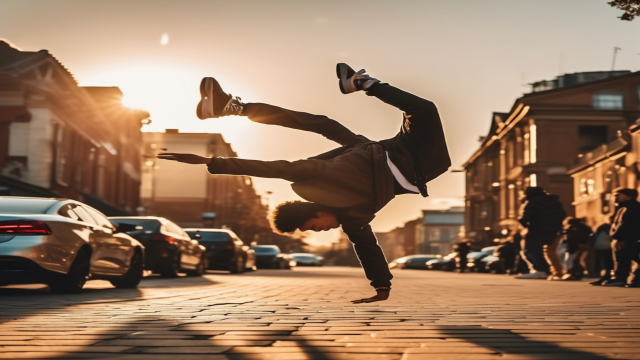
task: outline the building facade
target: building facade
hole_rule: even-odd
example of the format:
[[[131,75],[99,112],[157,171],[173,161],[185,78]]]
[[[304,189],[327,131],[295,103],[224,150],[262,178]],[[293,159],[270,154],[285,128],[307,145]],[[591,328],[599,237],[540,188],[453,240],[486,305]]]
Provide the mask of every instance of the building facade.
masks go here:
[[[488,246],[504,232],[517,230],[523,190],[528,186],[542,186],[547,192],[559,195],[568,214],[574,216],[574,183],[568,172],[574,167],[575,159],[615,140],[619,131],[624,131],[640,116],[639,95],[640,74],[623,71],[568,74],[549,82],[540,82],[533,84],[534,92],[527,94],[516,100],[509,113],[493,113],[489,134],[481,139],[481,146],[464,165],[466,173],[466,185],[465,204],[466,214],[465,225],[467,236],[474,239],[478,245]]]
[[[122,93],[117,87],[99,88],[80,87],[71,74],[57,59],[45,50],[34,52],[21,51],[0,40],[0,186],[4,195],[65,197],[82,201],[97,208],[108,215],[123,215],[135,213],[139,205],[140,169],[141,126],[149,121],[147,112],[124,107],[121,102]]]
[[[423,210],[423,215],[415,229],[416,253],[445,255],[451,252],[453,246],[460,238],[462,233],[464,222],[464,208],[460,207],[454,207],[446,210]]]
[[[574,180],[574,203],[576,217],[584,218],[586,223],[593,228],[605,223],[614,212],[615,208],[613,193],[616,188],[622,187],[638,189],[639,167],[638,162],[640,151],[640,125],[633,124],[627,132],[621,133],[617,139],[590,152],[581,157],[575,167],[568,172]]]
[[[253,186],[252,179],[248,176],[212,175],[208,173],[204,165],[197,166],[157,159],[156,155],[161,152],[192,153],[210,157],[214,156],[233,157],[238,156],[220,134],[196,133],[181,133],[174,129],[169,129],[165,132],[144,133],[144,168],[141,194],[144,214],[166,217],[184,227],[229,228],[248,244],[253,241],[268,240],[273,235],[267,220],[267,208]]]

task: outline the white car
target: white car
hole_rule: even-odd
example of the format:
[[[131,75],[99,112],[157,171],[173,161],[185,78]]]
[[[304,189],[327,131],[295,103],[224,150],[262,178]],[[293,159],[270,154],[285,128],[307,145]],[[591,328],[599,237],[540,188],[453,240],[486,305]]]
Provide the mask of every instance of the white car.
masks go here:
[[[133,230],[125,227],[117,228],[100,212],[80,202],[66,199],[14,197],[0,197],[0,285],[35,283],[46,283],[55,293],[76,293],[81,290],[87,279],[100,279],[109,280],[116,287],[135,288],[143,277],[144,255],[144,246],[123,232]]]

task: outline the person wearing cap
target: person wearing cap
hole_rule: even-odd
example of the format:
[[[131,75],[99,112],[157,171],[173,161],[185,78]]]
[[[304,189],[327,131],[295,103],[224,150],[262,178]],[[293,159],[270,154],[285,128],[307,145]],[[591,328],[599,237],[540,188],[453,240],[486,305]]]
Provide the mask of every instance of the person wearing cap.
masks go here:
[[[524,240],[524,246],[522,250],[522,256],[529,267],[529,273],[517,276],[518,279],[545,279],[560,280],[563,275],[562,266],[556,251],[560,238],[560,234],[566,214],[558,195],[548,194],[540,187],[526,187],[524,200],[525,204],[522,217],[518,221],[528,230]]]
[[[610,233],[612,240],[612,247],[615,263],[614,277],[603,284],[604,286],[625,287],[640,287],[640,265],[631,283],[627,283],[631,270],[631,266],[632,260],[639,264],[640,248],[640,213],[640,204],[637,200],[638,194],[638,190],[627,188],[621,188],[614,191],[615,195],[616,208],[612,221]]]

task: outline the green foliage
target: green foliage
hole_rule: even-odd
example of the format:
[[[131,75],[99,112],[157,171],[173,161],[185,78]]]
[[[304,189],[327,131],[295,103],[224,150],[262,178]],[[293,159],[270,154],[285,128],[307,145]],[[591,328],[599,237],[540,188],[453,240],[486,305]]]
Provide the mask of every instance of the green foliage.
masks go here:
[[[640,16],[640,0],[613,0],[608,2],[609,5],[625,11],[622,16],[618,17],[622,20],[629,21],[633,20],[635,16]]]

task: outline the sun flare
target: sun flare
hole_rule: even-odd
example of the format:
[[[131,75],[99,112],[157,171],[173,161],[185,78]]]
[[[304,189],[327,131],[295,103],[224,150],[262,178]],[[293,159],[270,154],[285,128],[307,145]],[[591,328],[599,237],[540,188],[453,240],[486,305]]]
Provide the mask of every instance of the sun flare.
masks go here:
[[[167,64],[130,63],[116,65],[84,77],[81,85],[96,86],[118,86],[123,93],[122,104],[126,107],[145,110],[149,112],[153,121],[151,125],[145,126],[144,131],[163,131],[168,128],[178,129],[182,132],[199,132],[220,133],[227,139],[235,138],[249,122],[242,119],[231,121],[199,121],[196,116],[196,107],[200,99],[199,86],[201,75],[186,67],[173,64]]]

